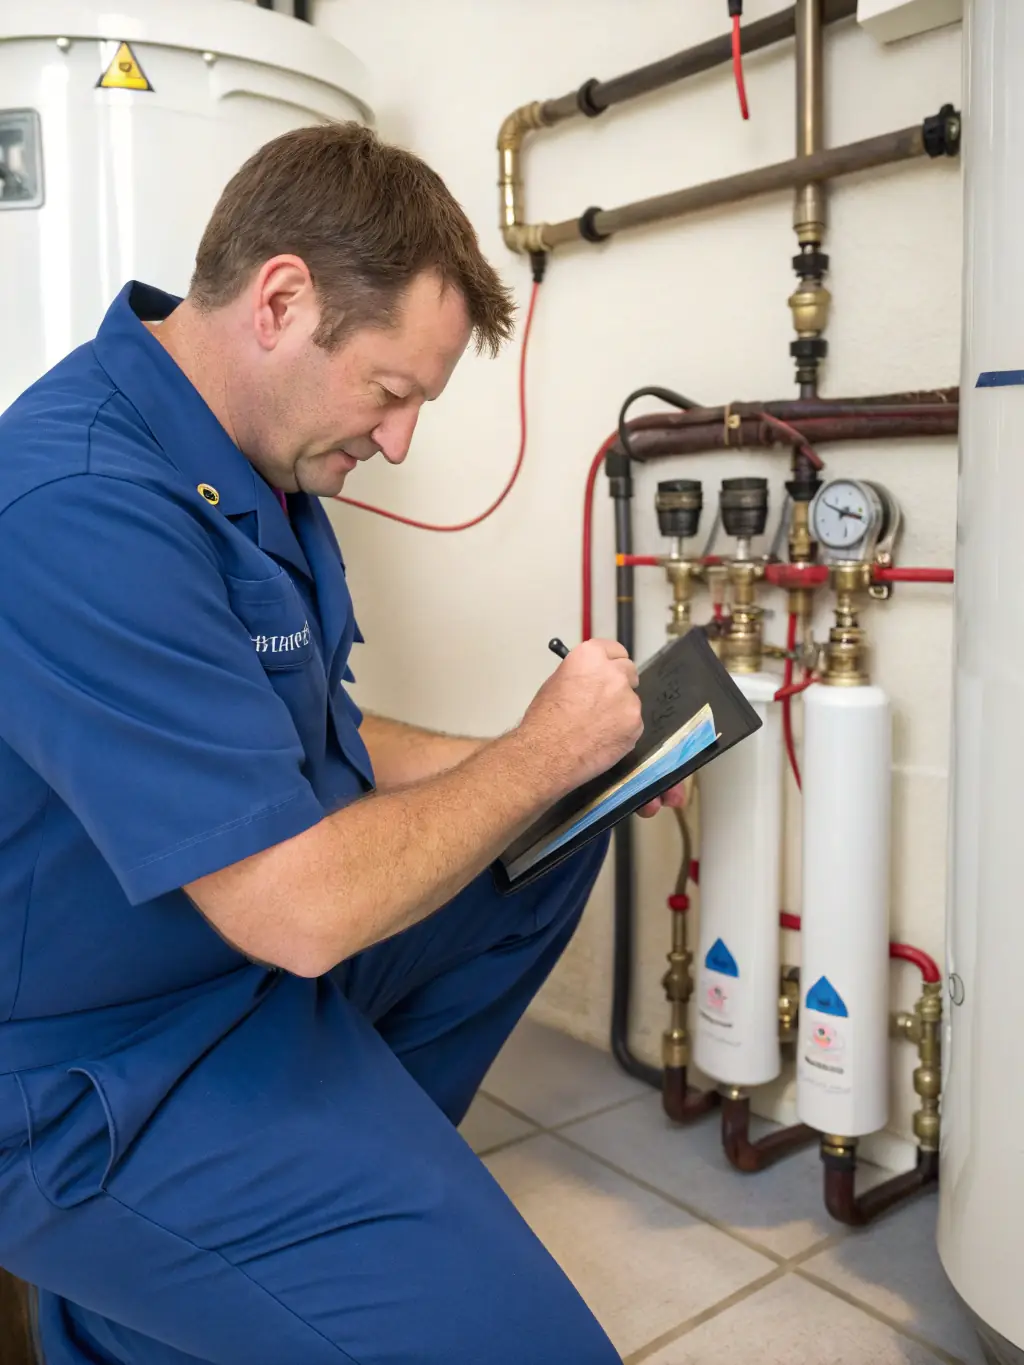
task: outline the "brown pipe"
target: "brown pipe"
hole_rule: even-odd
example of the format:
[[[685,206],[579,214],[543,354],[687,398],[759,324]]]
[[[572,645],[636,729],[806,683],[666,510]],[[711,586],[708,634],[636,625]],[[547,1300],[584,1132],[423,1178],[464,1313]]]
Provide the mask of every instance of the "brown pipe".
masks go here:
[[[797,115],[796,148],[798,157],[805,158],[820,152],[823,147],[824,100],[823,95],[823,0],[796,0]],[[798,184],[794,208],[794,227],[800,243],[822,243],[826,223],[824,184],[804,181]]]
[[[669,1119],[678,1124],[687,1124],[708,1113],[718,1106],[719,1096],[716,1090],[701,1091],[688,1086],[686,1066],[667,1066],[663,1069],[662,1088],[663,1110]]]
[[[926,153],[923,125],[918,124],[890,133],[800,157],[615,208],[588,213],[590,230],[595,239],[602,239],[626,229],[649,225],[711,208],[737,203],[760,195],[792,189],[812,181],[828,180],[920,157]],[[550,250],[584,239],[580,219],[576,218],[540,226],[540,249]]]
[[[827,1151],[828,1140],[823,1138],[824,1198],[827,1211],[833,1219],[848,1226],[862,1227],[896,1205],[937,1182],[939,1173],[939,1156],[936,1150],[919,1149],[917,1163],[914,1169],[894,1177],[858,1196],[855,1192],[856,1159],[854,1145],[850,1144],[846,1155],[836,1156]]]
[[[606,81],[587,82],[582,92],[574,90],[559,98],[543,101],[543,107],[552,122],[576,116],[581,113],[581,101],[594,114],[603,112],[611,106],[652,92],[727,63],[732,59],[731,34],[727,33],[658,61]],[[797,30],[797,10],[791,7],[758,21],[743,25],[741,32],[741,51],[746,55],[793,37]],[[857,0],[824,0],[823,23],[828,24],[856,15]]]
[[[523,139],[528,132],[549,127],[584,114],[597,115],[612,105],[646,94],[729,62],[732,56],[731,34],[726,34],[605,82],[588,81],[579,89],[554,99],[530,102],[511,112],[502,123],[498,138],[499,164],[499,222],[507,247],[516,252],[534,252],[548,249],[543,241],[545,223],[526,223],[520,160]],[[748,54],[793,36],[796,31],[796,11],[793,7],[743,27],[741,32],[742,52]],[[856,15],[856,0],[824,0],[823,23],[828,24]]]
[[[756,418],[742,418],[738,425],[728,426],[723,422],[675,424],[647,425],[630,434],[630,454],[639,462],[672,456],[730,449],[787,448],[789,444],[777,428]],[[799,419],[799,434],[812,446],[830,442],[952,436],[956,434],[958,425],[958,408],[925,408],[918,412],[874,413],[867,411],[853,415],[822,416]]]
[[[817,1131],[803,1124],[798,1124],[772,1132],[755,1141],[750,1139],[750,1100],[744,1095],[732,1093],[723,1095],[721,1129],[723,1150],[729,1162],[735,1169],[744,1173],[756,1173],[769,1167],[785,1157],[805,1147],[820,1136]]]

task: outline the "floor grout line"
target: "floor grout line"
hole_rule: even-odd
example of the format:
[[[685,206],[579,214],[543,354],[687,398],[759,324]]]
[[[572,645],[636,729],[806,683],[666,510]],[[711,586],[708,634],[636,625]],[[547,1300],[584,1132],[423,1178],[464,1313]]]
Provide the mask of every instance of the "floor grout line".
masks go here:
[[[677,1197],[638,1177],[559,1132],[552,1131],[549,1135],[560,1143],[578,1152],[639,1188],[685,1213],[697,1221],[720,1231],[748,1249],[761,1255],[783,1269],[788,1268],[788,1258],[782,1256],[750,1238],[732,1227],[697,1209]]]
[[[638,1365],[657,1351],[678,1340],[697,1328],[737,1306],[761,1290],[782,1278],[788,1273],[785,1266],[780,1265],[717,1303],[657,1337],[624,1359],[623,1365]]]
[[[802,1268],[794,1267],[793,1274],[864,1313],[908,1339],[925,1348],[946,1365],[966,1365],[961,1357],[955,1356],[913,1328],[908,1327],[853,1294]]]

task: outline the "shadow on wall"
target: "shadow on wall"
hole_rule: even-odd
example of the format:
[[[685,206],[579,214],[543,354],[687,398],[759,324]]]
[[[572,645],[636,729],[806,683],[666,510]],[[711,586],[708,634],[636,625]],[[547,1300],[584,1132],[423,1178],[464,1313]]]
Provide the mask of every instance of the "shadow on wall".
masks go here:
[[[32,1341],[29,1289],[21,1282],[0,1268],[0,1365],[39,1365]]]

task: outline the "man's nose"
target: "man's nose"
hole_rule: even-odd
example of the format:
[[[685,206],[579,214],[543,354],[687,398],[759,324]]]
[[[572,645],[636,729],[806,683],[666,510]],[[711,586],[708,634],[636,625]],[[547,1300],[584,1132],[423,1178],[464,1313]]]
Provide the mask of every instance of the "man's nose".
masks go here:
[[[419,415],[419,406],[411,406],[388,413],[373,432],[373,438],[387,461],[392,464],[399,465],[404,461],[409,450]]]

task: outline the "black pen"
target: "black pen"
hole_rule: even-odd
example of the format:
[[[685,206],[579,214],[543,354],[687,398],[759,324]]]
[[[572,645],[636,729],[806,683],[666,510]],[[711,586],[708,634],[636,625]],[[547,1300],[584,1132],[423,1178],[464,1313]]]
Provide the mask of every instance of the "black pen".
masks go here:
[[[568,647],[557,637],[553,637],[548,644],[548,648],[562,659],[566,658],[569,652]]]

